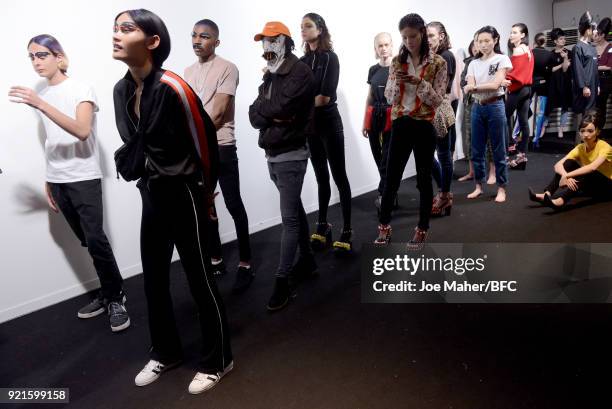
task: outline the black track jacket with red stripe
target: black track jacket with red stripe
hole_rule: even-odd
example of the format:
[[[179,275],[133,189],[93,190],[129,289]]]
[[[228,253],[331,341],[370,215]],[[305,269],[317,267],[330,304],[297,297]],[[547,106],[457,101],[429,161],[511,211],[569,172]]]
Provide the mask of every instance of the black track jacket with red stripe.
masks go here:
[[[170,177],[189,177],[202,175],[206,187],[211,198],[216,186],[218,174],[218,149],[215,125],[206,113],[198,96],[182,78],[171,71],[154,68],[144,81],[140,104],[140,120],[134,115],[134,104],[137,85],[129,71],[114,87],[114,100],[116,123],[121,138],[125,143],[136,137],[144,137],[144,152],[146,157],[144,173],[146,179]]]

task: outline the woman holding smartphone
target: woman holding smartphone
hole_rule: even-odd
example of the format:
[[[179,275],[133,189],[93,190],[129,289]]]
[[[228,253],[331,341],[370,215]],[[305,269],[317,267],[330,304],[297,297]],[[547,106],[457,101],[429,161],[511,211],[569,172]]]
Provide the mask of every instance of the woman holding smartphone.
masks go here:
[[[392,131],[387,168],[387,178],[382,199],[377,238],[374,243],[380,245],[386,245],[391,241],[392,229],[390,224],[393,201],[401,182],[402,175],[411,153],[414,150],[417,174],[417,187],[420,193],[419,219],[413,235],[408,244],[408,249],[418,249],[422,247],[427,237],[433,197],[432,176],[433,157],[436,144],[436,131],[432,123],[437,109],[445,97],[447,85],[447,69],[445,60],[430,49],[424,20],[417,14],[412,13],[405,16],[399,21],[399,30],[402,37],[402,45],[398,56],[394,57],[389,72],[389,78],[386,86],[385,95],[392,106]]]

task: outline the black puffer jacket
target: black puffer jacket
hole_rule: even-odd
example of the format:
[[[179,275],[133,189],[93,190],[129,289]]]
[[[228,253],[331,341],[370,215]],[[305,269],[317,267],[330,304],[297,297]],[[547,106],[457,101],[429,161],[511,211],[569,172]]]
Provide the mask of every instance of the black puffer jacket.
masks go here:
[[[272,156],[298,149],[305,146],[308,135],[312,134],[313,130],[314,100],[314,79],[311,69],[294,55],[290,53],[275,74],[268,72],[264,75],[263,82],[259,89],[258,97],[250,107],[249,112],[250,121],[253,127],[260,130],[259,139],[259,146],[265,150],[267,155]]]

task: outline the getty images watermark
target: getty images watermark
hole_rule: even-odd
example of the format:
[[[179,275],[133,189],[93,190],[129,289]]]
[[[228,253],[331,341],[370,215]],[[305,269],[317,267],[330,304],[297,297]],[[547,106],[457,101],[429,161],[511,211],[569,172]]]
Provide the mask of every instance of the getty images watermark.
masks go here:
[[[489,243],[455,244],[430,244],[417,252],[406,250],[404,245],[397,244],[381,247],[364,245],[362,257],[362,301],[382,303],[437,302],[477,303],[566,302],[599,303],[612,301],[612,245],[608,243]]]

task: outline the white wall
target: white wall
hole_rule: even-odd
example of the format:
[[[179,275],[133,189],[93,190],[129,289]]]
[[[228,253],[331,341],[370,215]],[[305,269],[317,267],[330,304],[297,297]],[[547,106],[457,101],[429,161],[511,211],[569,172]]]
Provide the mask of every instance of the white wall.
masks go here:
[[[603,17],[610,17],[612,11],[612,7],[609,0],[562,0],[560,1],[556,1],[552,9],[554,18],[553,23],[555,27],[577,27],[581,15],[587,10],[590,12],[595,22],[599,22]]]
[[[124,278],[140,273],[139,238],[140,198],[134,185],[115,179],[112,152],[121,144],[114,124],[112,86],[125,72],[125,66],[111,58],[111,29],[115,15],[124,9],[145,7],[159,14],[165,21],[172,36],[173,51],[165,66],[179,74],[195,60],[190,47],[190,34],[193,23],[201,18],[211,18],[220,25],[222,42],[218,53],[236,63],[241,72],[236,105],[236,125],[243,197],[249,215],[252,231],[257,231],[280,222],[276,189],[269,180],[263,151],[257,147],[257,134],[250,126],[247,114],[249,104],[254,100],[263,65],[261,46],[252,39],[268,19],[286,22],[298,43],[300,18],[307,12],[316,11],[327,20],[341,64],[338,100],[345,127],[347,168],[354,196],[374,189],[377,184],[377,174],[367,143],[360,134],[363,106],[367,90],[365,82],[368,68],[373,62],[372,38],[379,31],[390,31],[399,47],[397,22],[407,12],[419,12],[427,21],[438,20],[445,23],[455,47],[466,47],[476,29],[491,23],[502,33],[504,45],[512,23],[523,21],[535,32],[550,26],[550,1],[513,0],[511,7],[506,0],[488,0],[425,2],[390,0],[373,9],[371,1],[350,2],[310,1],[308,7],[292,2],[270,0],[254,2],[234,0],[198,2],[194,1],[117,1],[91,2],[60,0],[45,2],[24,0],[3,5],[1,31],[4,58],[0,88],[5,93],[11,85],[41,86],[26,56],[27,41],[35,34],[50,33],[59,39],[70,58],[70,75],[94,85],[99,98],[98,131],[103,160],[106,227]],[[10,103],[6,97],[0,99],[0,167],[4,172],[0,177],[0,323],[82,293],[99,285],[85,249],[80,248],[62,217],[48,211],[43,194],[45,172],[42,146],[43,134],[34,111],[26,106]],[[316,185],[313,173],[309,168],[302,195],[307,211],[316,210]],[[235,238],[234,228],[229,215],[219,198],[222,237],[225,241]],[[412,160],[406,174],[413,174]],[[369,237],[373,232],[356,232]],[[338,201],[335,186],[333,200]]]

